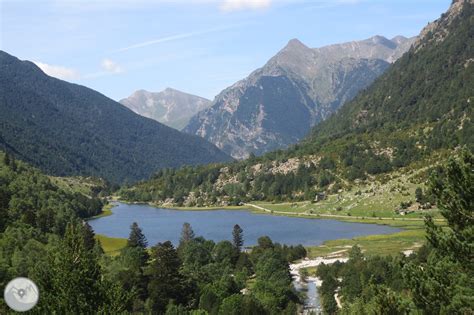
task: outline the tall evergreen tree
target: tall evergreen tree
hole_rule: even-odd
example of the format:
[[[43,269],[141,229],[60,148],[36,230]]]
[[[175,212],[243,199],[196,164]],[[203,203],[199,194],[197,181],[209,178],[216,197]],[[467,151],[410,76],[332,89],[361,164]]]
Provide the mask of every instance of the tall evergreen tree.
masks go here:
[[[180,243],[182,243],[184,244],[194,239],[195,238],[195,234],[191,226],[188,222],[185,222],[183,225],[181,234]]]
[[[167,242],[157,244],[156,246],[152,247],[151,262],[146,273],[150,280],[148,286],[149,297],[147,303],[147,307],[150,312],[154,314],[160,314],[165,312],[167,306],[172,299],[179,304],[184,301],[185,293],[185,285],[183,276],[178,272],[181,265],[177,252],[170,241],[165,241]]]
[[[104,289],[101,284],[101,273],[98,258],[92,250],[88,250],[85,244],[84,229],[80,223],[69,223],[64,236],[57,249],[52,252],[49,261],[49,267],[38,270],[39,276],[38,282],[41,292],[40,304],[38,306],[39,313],[78,314],[91,314],[96,313],[104,302],[105,296]]]
[[[5,152],[4,159],[3,161],[6,166],[9,166],[10,164],[10,156],[8,152]]]
[[[243,234],[243,229],[237,224],[235,225],[234,225],[232,234],[233,236],[233,243],[234,247],[240,250],[242,247],[244,243]]]
[[[16,172],[17,168],[17,163],[14,156],[11,156],[10,159],[9,165],[11,169],[15,172]]]
[[[96,245],[95,233],[94,232],[91,226],[86,222],[84,222],[84,228],[83,226],[84,234],[84,243],[87,250],[92,250]]]
[[[437,204],[442,214],[446,219],[449,226],[443,227],[436,225],[431,217],[427,218],[426,223],[427,239],[433,249],[426,262],[420,265],[410,264],[405,267],[404,274],[407,282],[412,291],[415,304],[427,314],[469,314],[474,312],[474,288],[473,284],[474,274],[474,257],[473,253],[474,235],[474,156],[467,151],[463,151],[458,159],[453,159],[431,179],[430,186],[433,193],[437,198]]]
[[[134,223],[130,226],[131,230],[127,242],[127,246],[130,247],[137,247],[146,248],[148,244],[147,240],[141,229],[136,222],[132,222]]]

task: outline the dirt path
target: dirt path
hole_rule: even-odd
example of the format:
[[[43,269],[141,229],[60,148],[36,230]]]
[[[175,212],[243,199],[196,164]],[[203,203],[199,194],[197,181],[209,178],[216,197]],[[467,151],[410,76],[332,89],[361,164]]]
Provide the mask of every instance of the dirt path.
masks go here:
[[[272,210],[267,208],[262,207],[258,205],[248,203],[244,203],[245,206],[249,206],[257,209],[263,211],[275,214],[280,214],[298,216],[303,216],[325,217],[330,218],[353,219],[358,219],[362,220],[366,219],[381,220],[387,220],[394,221],[392,220],[411,221],[424,221],[424,218],[403,218],[381,217],[375,217],[373,218],[361,216],[354,216],[340,215],[326,214],[304,213],[293,212]],[[433,219],[439,222],[445,221],[442,219]]]
[[[336,302],[339,309],[342,309],[342,304],[339,297],[338,293],[335,293],[334,296]]]

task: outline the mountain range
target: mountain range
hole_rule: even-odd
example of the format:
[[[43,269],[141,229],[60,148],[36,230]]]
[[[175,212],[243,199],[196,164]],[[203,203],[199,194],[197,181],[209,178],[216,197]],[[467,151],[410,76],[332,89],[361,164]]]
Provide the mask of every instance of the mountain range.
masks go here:
[[[82,175],[102,177],[116,183],[130,182],[146,178],[158,169],[225,161],[232,159],[216,147],[200,137],[185,134],[155,121],[136,114],[124,106],[91,89],[47,76],[32,62],[22,61],[0,50],[0,131],[0,147],[17,157],[53,175]]]
[[[308,47],[296,39],[290,40],[287,45],[263,66],[244,79],[224,90],[216,97],[210,107],[197,113],[183,130],[188,133],[198,135],[208,140],[224,151],[238,159],[246,158],[251,153],[259,155],[269,151],[285,147],[298,141],[307,135],[311,128],[325,119],[337,110],[341,105],[350,100],[361,90],[368,86],[408,49],[415,39],[398,36],[390,40],[379,35],[365,40],[327,46],[313,49]]]
[[[128,97],[119,101],[124,105],[133,111],[138,114],[155,120],[173,128],[180,130],[187,125],[191,117],[200,111],[207,108],[211,105],[211,101],[204,98],[179,91],[171,88],[168,88],[160,92],[156,93],[143,90],[138,90]]]
[[[412,174],[417,171],[421,181],[435,164],[455,154],[461,148],[474,149],[474,108],[473,104],[474,70],[473,48],[474,44],[474,6],[472,0],[457,0],[440,18],[423,29],[411,48],[370,85],[350,101],[346,102],[336,113],[313,128],[309,136],[286,150],[279,150],[231,164],[198,167],[157,174],[149,180],[121,193],[126,199],[159,203],[192,205],[233,204],[250,201],[281,201],[314,200],[319,194],[334,194],[354,189],[354,185],[366,183],[382,185],[391,178],[400,178],[400,174]],[[238,89],[234,86],[222,94],[237,93]],[[242,87],[249,81],[241,81]],[[241,105],[243,97],[235,105]],[[169,183],[173,183],[173,189],[169,189]],[[208,111],[219,107],[214,105]]]

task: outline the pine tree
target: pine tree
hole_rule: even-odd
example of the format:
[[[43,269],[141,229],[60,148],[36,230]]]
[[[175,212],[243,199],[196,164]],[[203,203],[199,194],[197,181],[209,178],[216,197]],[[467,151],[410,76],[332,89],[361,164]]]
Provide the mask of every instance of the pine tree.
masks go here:
[[[10,156],[8,152],[5,152],[4,159],[3,161],[6,166],[10,166]]]
[[[190,224],[186,222],[183,225],[181,234],[180,243],[180,244],[184,244],[194,239],[195,238],[195,234]]]
[[[442,227],[436,224],[429,216],[426,221],[426,229],[428,242],[433,248],[426,261],[421,266],[414,263],[408,264],[403,271],[407,286],[411,288],[414,302],[425,314],[471,314],[474,308],[473,302],[474,290],[472,283],[474,277],[474,263],[472,251],[474,240],[474,156],[465,150],[458,159],[451,159],[444,169],[439,170],[437,174],[432,177],[430,187],[433,193],[437,198],[437,204],[442,215],[447,219],[448,227]]]
[[[92,314],[98,311],[104,299],[104,289],[101,284],[101,273],[98,258],[93,251],[86,248],[84,237],[84,227],[79,223],[69,223],[63,239],[59,245],[51,254],[49,258],[49,266],[41,272],[38,280],[38,284],[42,293],[38,310],[39,313],[78,314]]]
[[[233,236],[233,243],[234,247],[240,250],[242,247],[244,243],[243,234],[243,229],[237,224],[235,225],[234,225],[232,234]]]
[[[185,281],[183,277],[179,272],[181,264],[177,252],[170,241],[165,241],[167,242],[157,244],[156,246],[152,247],[151,262],[146,272],[146,273],[150,280],[148,287],[149,298],[147,302],[147,307],[150,312],[159,314],[164,313],[170,300],[174,300],[179,304],[183,302],[186,295]]]
[[[423,191],[422,188],[418,187],[417,187],[415,191],[415,197],[417,202],[422,203],[424,199]]]
[[[12,170],[15,172],[17,171],[17,163],[14,157],[12,156],[10,164]]]
[[[131,229],[127,243],[128,248],[129,247],[137,247],[146,248],[148,244],[148,243],[141,229],[136,222],[132,222],[134,223],[130,226]]]
[[[95,234],[91,226],[86,222],[84,222],[84,243],[87,250],[91,250],[95,248],[96,244]]]

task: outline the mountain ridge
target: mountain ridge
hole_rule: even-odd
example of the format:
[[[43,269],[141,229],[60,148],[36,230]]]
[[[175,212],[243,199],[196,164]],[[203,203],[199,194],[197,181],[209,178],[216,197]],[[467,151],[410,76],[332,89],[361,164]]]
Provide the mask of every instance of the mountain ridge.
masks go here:
[[[292,39],[262,67],[252,72],[248,77],[237,82],[222,91],[214,100],[210,107],[193,116],[183,131],[203,137],[234,157],[240,159],[248,157],[251,152],[259,155],[272,150],[286,147],[303,138],[309,131],[311,127],[325,119],[343,103],[353,98],[358,91],[366,87],[377,77],[387,69],[391,61],[396,58],[413,42],[414,38],[397,37],[397,44],[381,36],[362,41],[331,45],[320,48],[309,48],[297,39]],[[391,48],[386,47],[387,40],[392,43]],[[382,49],[379,53],[374,47]]]
[[[152,92],[141,89],[134,92],[130,96],[119,101],[119,102],[140,115],[153,119],[170,127],[180,130],[189,122],[189,119],[200,111],[210,106],[211,101],[205,98],[187,93],[169,87],[160,92]]]
[[[187,135],[147,118],[137,115],[124,106],[91,89],[54,78],[46,75],[33,62],[23,61],[0,50],[0,107],[2,114],[0,118],[0,144],[21,159],[53,175],[89,175],[103,177],[114,182],[134,181],[146,178],[153,172],[164,167],[176,167],[188,164],[192,165],[229,160],[230,158],[213,145],[198,137]]]
[[[461,148],[474,151],[474,108],[472,104],[472,88],[474,84],[474,65],[472,61],[474,42],[474,6],[472,1],[463,0],[460,8],[455,4],[455,16],[449,10],[435,22],[435,27],[368,87],[324,121],[313,128],[310,135],[300,142],[285,150],[278,150],[242,161],[218,165],[175,170],[171,173],[159,172],[148,181],[138,184],[131,190],[124,189],[121,194],[126,200],[151,202],[171,206],[175,204],[192,205],[236,205],[243,202],[258,201],[276,202],[287,201],[318,201],[319,196],[330,196],[335,200],[346,193],[369,186],[365,193],[373,196],[390,193],[382,187],[389,181],[398,182],[393,188],[405,193],[402,182],[412,175],[414,183],[424,181],[439,162],[458,154]],[[166,187],[170,182],[181,192],[175,196]],[[443,34],[448,34],[441,40],[434,40]]]

